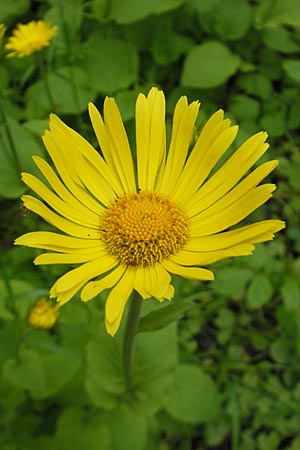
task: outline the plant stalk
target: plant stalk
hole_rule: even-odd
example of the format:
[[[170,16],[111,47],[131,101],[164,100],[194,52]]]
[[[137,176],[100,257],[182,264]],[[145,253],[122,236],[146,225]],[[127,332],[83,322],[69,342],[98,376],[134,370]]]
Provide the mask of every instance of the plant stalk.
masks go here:
[[[138,327],[139,320],[142,303],[142,299],[140,295],[134,291],[130,300],[129,308],[126,323],[123,344],[123,367],[125,383],[126,392],[130,400],[133,401],[136,399],[135,387],[133,377],[133,367],[135,348],[135,339]]]

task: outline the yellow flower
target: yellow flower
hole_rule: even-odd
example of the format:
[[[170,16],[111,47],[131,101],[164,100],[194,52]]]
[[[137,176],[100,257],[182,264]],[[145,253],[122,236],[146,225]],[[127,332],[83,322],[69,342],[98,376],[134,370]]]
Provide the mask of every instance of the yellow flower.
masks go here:
[[[267,149],[267,133],[259,132],[250,138],[210,177],[211,172],[236,137],[238,127],[231,125],[221,109],[207,121],[190,153],[189,148],[199,107],[198,101],[188,104],[186,96],[181,97],[175,107],[172,132],[168,152],[166,150],[165,99],[162,91],[152,87],[147,97],[139,94],[136,104],[136,168],[119,110],[113,98],[106,98],[104,105],[104,120],[94,105],[89,105],[90,118],[101,149],[102,156],[82,137],[53,114],[50,118],[50,131],[45,131],[44,142],[54,166],[39,157],[34,157],[34,161],[47,181],[47,185],[31,174],[23,173],[23,180],[45,203],[30,195],[22,196],[25,206],[62,232],[41,231],[28,233],[18,238],[16,244],[51,250],[36,257],[35,264],[80,264],[56,280],[49,294],[63,304],[67,302],[81,289],[81,300],[88,301],[106,289],[110,289],[106,303],[105,320],[108,333],[114,335],[118,329],[126,302],[134,289],[144,298],[153,297],[160,301],[172,298],[174,292],[170,274],[176,274],[188,279],[214,280],[213,272],[203,267],[225,258],[252,254],[255,243],[271,240],[276,232],[284,227],[284,222],[277,220],[265,220],[228,231],[269,199],[275,188],[274,184],[257,185],[277,166],[277,161],[266,162],[248,173],[251,168]]]
[[[54,26],[52,27],[50,23],[42,20],[37,21],[32,21],[27,24],[18,24],[12,34],[8,39],[8,41],[5,46],[6,49],[12,51],[6,56],[11,57],[16,56],[20,58],[31,54],[40,51],[43,47],[48,46],[51,40],[56,33],[58,27]]]
[[[60,304],[52,305],[52,303],[45,298],[40,298],[31,310],[29,316],[28,321],[31,326],[37,328],[45,329],[49,329],[53,327],[58,317],[59,313]]]
[[[0,23],[0,45],[1,43],[6,31],[6,26],[2,23]]]

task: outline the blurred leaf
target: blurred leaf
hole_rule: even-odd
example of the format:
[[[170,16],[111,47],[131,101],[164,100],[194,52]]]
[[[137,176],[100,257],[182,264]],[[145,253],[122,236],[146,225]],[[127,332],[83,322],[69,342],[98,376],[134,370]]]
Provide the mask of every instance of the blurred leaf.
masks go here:
[[[272,84],[269,78],[268,78],[262,74],[258,73],[252,73],[254,74],[249,74],[239,77],[238,82],[238,86],[242,88],[248,94],[259,97],[263,99],[269,99],[272,92]]]
[[[168,28],[164,26],[160,26],[160,24],[158,21],[158,26],[154,34],[152,44],[152,49],[155,60],[158,64],[165,65],[177,60],[180,56],[188,51],[192,47],[194,43],[192,39],[186,36],[179,34]]]
[[[26,191],[26,186],[21,180],[20,175],[15,164],[10,144],[7,135],[7,131],[5,125],[1,123],[0,128],[0,165],[1,169],[0,186],[0,196],[7,198],[17,198]],[[32,160],[32,156],[35,155],[43,156],[44,154],[42,141],[40,145],[29,132],[13,118],[8,118],[8,126],[20,164],[20,169],[23,171],[36,173],[37,170]]]
[[[240,62],[240,58],[232,53],[225,45],[220,42],[214,41],[208,41],[200,45],[194,46],[187,54],[184,64],[181,82],[182,85],[188,87],[194,87],[203,89],[207,89],[218,86],[225,83],[229,77],[235,74],[238,69]]]
[[[30,9],[30,0],[14,0],[16,1],[12,2],[9,0],[1,0],[0,5],[0,22],[8,23],[11,20],[16,17],[21,16],[27,11]]]
[[[85,71],[89,81],[89,85],[93,88],[105,94],[112,94],[119,90],[128,88],[131,84],[135,84],[137,80],[137,68],[138,62],[136,49],[130,43],[117,39],[103,38],[94,33],[88,42],[85,46],[85,51],[82,59],[81,66]]]
[[[285,280],[281,288],[281,292],[284,302],[285,306],[287,310],[295,310],[300,307],[300,288],[299,279],[291,276]]]
[[[261,0],[258,4],[256,11],[255,17],[257,24],[261,27],[271,27],[280,25],[284,24],[289,25],[300,26],[300,4],[298,0]]]
[[[214,28],[217,33],[225,40],[237,40],[242,38],[246,34],[249,29],[251,25],[252,19],[252,9],[247,0],[226,0],[226,2],[220,2],[218,6],[214,11],[213,18],[214,16]]]
[[[286,73],[291,79],[297,83],[300,83],[300,61],[296,60],[288,59],[283,62],[283,66]]]
[[[45,374],[41,358],[34,350],[20,348],[18,359],[11,359],[6,362],[3,367],[3,376],[19,389],[29,390],[33,396],[38,392],[45,390],[46,385]]]
[[[286,124],[286,113],[285,108],[282,106],[275,110],[274,110],[265,114],[261,117],[261,127],[266,130],[271,137],[277,137],[281,136],[285,134],[287,129]]]
[[[168,306],[162,307],[155,311],[149,313],[148,315],[144,316],[140,319],[138,331],[141,332],[145,332],[154,331],[158,329],[162,328],[177,320],[181,319],[190,309],[194,307],[194,302],[186,300],[178,301],[173,300]]]
[[[102,0],[93,0],[92,7],[93,7],[93,11],[97,19],[101,21],[109,19],[115,21],[120,24],[128,24],[142,19],[151,14],[159,14],[176,8],[182,4],[185,0],[164,0],[163,2],[160,0],[147,0],[145,3],[138,0],[124,0],[120,1],[116,0],[109,2]]]
[[[135,411],[134,409],[124,405],[122,405],[112,411],[106,412],[103,421],[109,430],[110,432],[110,450],[143,450],[145,449],[147,434],[147,415],[140,412],[140,410]]]
[[[238,121],[251,120],[255,120],[259,116],[260,110],[260,105],[259,101],[241,94],[231,95],[232,102],[230,106],[230,111],[233,115]]]
[[[87,104],[95,98],[96,92],[85,73],[82,69],[69,66],[58,69],[55,73],[50,73],[48,79],[53,98],[58,112],[65,114],[77,114],[87,109]],[[28,114],[31,118],[38,118],[52,111],[52,110],[43,81],[39,80],[28,88],[26,92],[26,99]]]
[[[266,45],[275,50],[285,53],[293,53],[298,51],[298,45],[293,38],[292,33],[288,30],[282,27],[277,27],[275,28],[269,28],[264,30],[263,35],[263,39]]]
[[[86,418],[84,410],[73,407],[69,407],[64,409],[59,418],[56,433],[57,450],[81,450],[85,449],[90,450],[111,450],[111,446],[109,444],[109,434],[107,428],[103,423],[100,416],[95,415],[94,417]]]
[[[168,397],[164,402],[164,406],[167,412],[175,419],[185,423],[190,423],[194,424],[204,422],[208,422],[212,420],[216,414],[220,404],[221,398],[218,392],[215,384],[207,374],[199,367],[186,364],[178,365],[176,372],[173,387]]]
[[[212,286],[214,290],[224,296],[237,297],[242,295],[246,285],[253,275],[252,271],[248,269],[238,268],[234,267],[224,268],[216,270],[216,278]]]
[[[249,286],[247,293],[247,304],[249,308],[254,310],[259,308],[263,306],[269,302],[272,296],[273,292],[273,287],[269,279],[266,275],[262,274],[258,274],[253,277]]]

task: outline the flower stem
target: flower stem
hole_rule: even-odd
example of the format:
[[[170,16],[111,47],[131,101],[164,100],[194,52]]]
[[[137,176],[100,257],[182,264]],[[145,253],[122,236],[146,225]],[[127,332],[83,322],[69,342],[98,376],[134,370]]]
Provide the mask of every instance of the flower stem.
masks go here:
[[[134,291],[131,298],[128,312],[125,330],[123,345],[123,366],[125,383],[126,391],[130,400],[132,401],[136,398],[133,377],[133,370],[134,352],[135,348],[134,344],[139,321],[142,302],[142,299],[139,294]]]
[[[42,79],[44,84],[45,90],[49,100],[52,111],[52,112],[56,112],[56,105],[52,94],[51,89],[49,84],[48,75],[45,69],[43,57],[41,50],[40,52],[36,52],[37,58],[37,62],[41,76]]]

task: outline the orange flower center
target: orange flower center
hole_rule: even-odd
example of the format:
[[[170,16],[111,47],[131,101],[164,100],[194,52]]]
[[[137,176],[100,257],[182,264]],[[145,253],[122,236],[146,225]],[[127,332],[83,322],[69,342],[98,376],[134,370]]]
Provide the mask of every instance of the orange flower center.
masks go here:
[[[103,237],[110,253],[118,257],[122,263],[131,266],[151,266],[172,254],[176,253],[181,249],[187,238],[188,234],[188,218],[184,210],[175,203],[165,196],[154,192],[144,191],[137,193],[129,193],[120,198],[116,199],[107,210],[103,218],[101,226]]]

